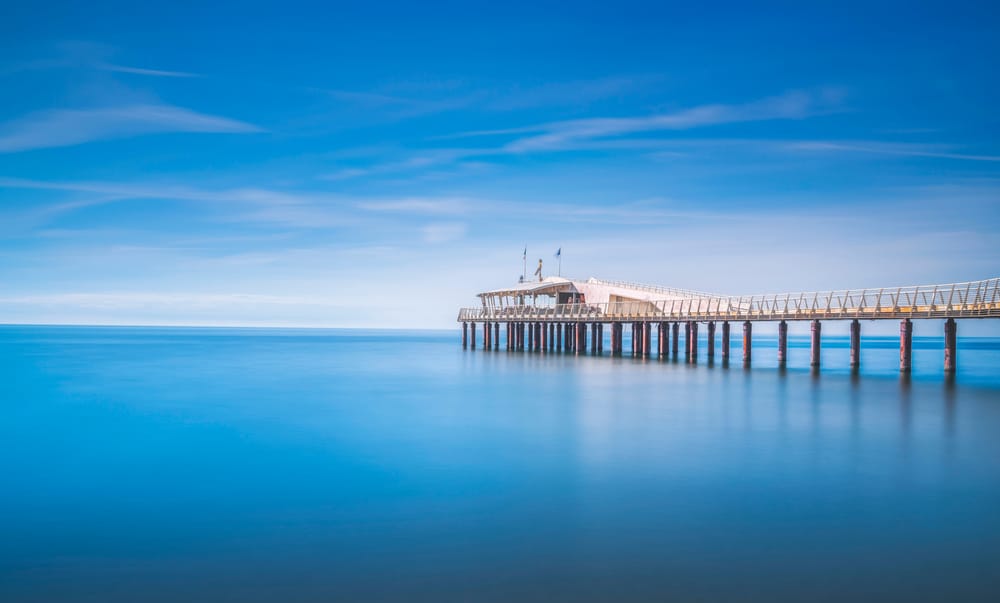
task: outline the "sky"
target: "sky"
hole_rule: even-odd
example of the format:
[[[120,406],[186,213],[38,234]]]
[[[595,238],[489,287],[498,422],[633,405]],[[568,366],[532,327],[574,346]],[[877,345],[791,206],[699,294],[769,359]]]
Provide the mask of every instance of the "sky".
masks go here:
[[[563,276],[619,279],[731,294],[803,291],[956,282],[1000,276],[1000,9],[992,2],[642,3],[411,3],[95,3],[6,3],[0,10],[0,323],[35,323],[454,328],[458,307],[476,305],[475,293],[517,281],[526,246],[530,273],[541,258],[547,275],[557,271],[556,250],[561,248]]]

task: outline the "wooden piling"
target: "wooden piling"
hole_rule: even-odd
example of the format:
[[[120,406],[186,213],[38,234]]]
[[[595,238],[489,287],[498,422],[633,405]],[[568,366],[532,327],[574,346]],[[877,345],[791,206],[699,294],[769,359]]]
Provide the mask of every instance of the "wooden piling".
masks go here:
[[[853,370],[857,370],[860,365],[860,320],[854,319],[850,326],[850,354],[849,358],[850,362],[850,368]]]
[[[603,353],[603,342],[604,338],[603,333],[603,323],[596,323],[597,335],[597,347],[596,351],[599,355]]]
[[[494,326],[493,349],[499,351],[500,335],[500,322],[495,322]]]
[[[911,372],[912,366],[912,321],[908,318],[900,322],[900,372],[907,373]]]
[[[462,346],[465,350],[468,346],[468,326],[469,326],[467,322],[462,322]]]
[[[715,339],[716,325],[714,321],[709,321],[707,324],[707,358],[710,362],[714,360],[715,350]]]
[[[778,323],[778,340],[777,359],[779,366],[784,367],[787,362],[787,322],[783,320]]]
[[[476,348],[476,326],[473,322],[470,329],[470,348],[475,351]]]
[[[690,322],[690,361],[696,364],[698,355],[698,322]]]
[[[945,340],[944,370],[947,374],[956,372],[957,366],[957,324],[953,318],[948,318],[944,324]]]
[[[679,344],[679,323],[675,322],[672,325],[672,333],[671,344],[672,356],[675,360],[678,356]]]
[[[748,366],[751,364],[752,352],[752,323],[746,320],[743,324],[743,363]]]
[[[728,363],[730,358],[730,326],[728,321],[723,321],[722,328],[722,359],[723,363]]]
[[[811,344],[810,367],[820,367],[821,336],[821,324],[819,320],[813,320],[811,323]]]

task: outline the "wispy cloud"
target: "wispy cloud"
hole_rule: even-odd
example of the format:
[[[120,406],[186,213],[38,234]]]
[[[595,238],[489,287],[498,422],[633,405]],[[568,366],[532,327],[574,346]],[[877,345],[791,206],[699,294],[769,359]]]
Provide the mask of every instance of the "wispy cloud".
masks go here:
[[[795,91],[741,105],[725,104],[712,104],[699,106],[671,113],[625,118],[594,118],[556,122],[508,131],[518,133],[535,131],[540,133],[512,141],[504,147],[511,152],[523,152],[566,149],[598,139],[649,132],[669,130],[681,130],[725,124],[758,121],[803,119],[818,114],[832,111],[839,107],[842,93],[835,90],[825,90],[820,92]],[[506,133],[500,130],[483,134]]]
[[[93,141],[129,137],[147,134],[175,132],[204,133],[250,133],[263,131],[258,127],[248,123],[224,117],[200,113],[180,107],[163,104],[134,104],[124,106],[77,109],[63,109],[38,112],[4,124],[0,125],[0,153],[6,153],[45,148],[77,145]]]
[[[1000,156],[994,155],[984,155],[954,152],[944,149],[953,148],[947,145],[931,145],[907,143],[868,141],[807,140],[809,141],[789,141],[783,144],[787,149],[800,151],[815,152],[858,153],[905,156],[992,162],[1000,162]]]
[[[77,69],[124,73],[145,76],[183,78],[202,77],[198,74],[174,70],[168,70],[121,65],[109,60],[117,51],[113,46],[91,42],[65,41],[55,45],[53,52],[49,57],[23,60],[0,65],[0,75],[9,75],[27,71],[35,71],[55,69]]]
[[[388,94],[342,90],[328,90],[327,93],[336,100],[360,106],[366,109],[381,111],[395,119],[410,118],[445,112],[468,107],[481,98],[481,93],[458,94],[453,92],[445,96],[430,99],[400,96]]]
[[[438,244],[451,242],[459,239],[463,237],[467,230],[467,224],[454,222],[452,223],[434,223],[423,226],[421,230],[423,241],[429,244]]]
[[[108,63],[97,63],[96,67],[106,71],[149,76],[179,78],[185,78],[202,77],[198,74],[187,72],[153,69],[127,66]]]

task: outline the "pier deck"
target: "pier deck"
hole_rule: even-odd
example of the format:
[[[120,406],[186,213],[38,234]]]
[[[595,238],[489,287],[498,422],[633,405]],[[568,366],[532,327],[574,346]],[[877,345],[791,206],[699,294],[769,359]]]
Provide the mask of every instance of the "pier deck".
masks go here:
[[[708,358],[714,358],[716,322],[722,322],[722,361],[729,362],[730,320],[743,322],[743,362],[750,364],[752,322],[778,321],[780,334],[787,333],[787,321],[812,321],[811,366],[819,368],[821,320],[851,320],[851,366],[856,369],[860,363],[860,320],[900,320],[900,371],[910,372],[913,319],[945,319],[945,372],[954,373],[956,364],[956,319],[1000,318],[1000,278],[950,284],[816,292],[731,296],[601,279],[574,280],[550,277],[478,294],[482,306],[459,310],[458,320],[463,326],[463,345],[467,347],[471,328],[471,346],[475,348],[476,325],[482,324],[484,349],[500,349],[500,323],[506,323],[506,350],[554,351],[562,347],[564,351],[587,352],[587,328],[591,329],[591,352],[603,352],[604,325],[609,324],[611,354],[622,355],[624,326],[631,325],[632,356],[650,357],[652,324],[657,323],[658,356],[678,355],[678,323],[685,323],[685,357],[694,363],[698,357],[698,323],[708,323]],[[787,336],[779,337],[779,363],[783,366],[787,355]],[[672,329],[673,347],[668,346]]]

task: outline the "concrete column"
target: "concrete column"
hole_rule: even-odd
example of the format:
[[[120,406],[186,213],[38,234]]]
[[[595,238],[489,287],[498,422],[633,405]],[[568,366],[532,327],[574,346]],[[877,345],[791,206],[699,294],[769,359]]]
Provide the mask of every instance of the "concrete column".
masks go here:
[[[597,341],[598,331],[597,327],[597,323],[591,323],[591,349],[592,353],[596,353],[598,346]]]
[[[645,320],[642,327],[643,357],[648,357],[651,355],[652,323]]]
[[[491,349],[491,338],[492,330],[490,322],[483,322],[483,342],[484,350],[487,350]]]
[[[672,356],[675,360],[678,356],[679,342],[679,323],[675,322],[672,325],[672,337],[671,342]]]
[[[860,322],[855,318],[850,325],[850,368],[854,370],[858,369],[860,365]]]
[[[577,353],[581,354],[585,354],[587,349],[587,323],[581,322],[577,324],[577,334],[578,332],[577,341]]]
[[[904,319],[900,324],[900,372],[908,373],[911,371],[912,363],[912,323],[910,319]]]
[[[492,341],[494,350],[499,350],[500,334],[500,323],[495,321],[494,326],[494,336]]]
[[[566,323],[564,328],[565,332],[565,338],[564,343],[565,347],[565,351],[569,352],[573,350],[574,341],[573,338],[573,323]]]
[[[813,320],[811,323],[811,346],[810,367],[820,367],[821,332],[821,324],[819,320]]]
[[[730,326],[728,321],[723,321],[722,328],[722,360],[724,363],[728,363],[730,356]]]
[[[471,349],[476,350],[476,324],[472,322],[470,330],[470,345]]]
[[[691,322],[685,322],[685,357],[686,361],[690,362],[691,342]]]
[[[716,326],[714,320],[707,323],[707,357],[709,361],[714,360],[715,350],[715,336]]]
[[[957,325],[953,317],[946,320],[944,327],[945,336],[945,346],[944,369],[946,373],[954,373],[957,368],[957,359],[956,355],[957,349]]]
[[[467,348],[468,344],[468,326],[469,326],[467,322],[462,322],[462,345],[463,349]]]
[[[561,351],[563,348],[563,323],[555,323],[556,336],[556,340],[555,344],[557,350]]]
[[[555,323],[549,323],[548,328],[548,351],[552,351],[554,347],[555,335]]]
[[[603,323],[597,323],[596,327],[598,332],[597,339],[597,348],[596,350],[598,354],[603,353],[603,339],[604,341],[603,332]]]
[[[698,352],[698,322],[692,322],[690,332],[690,356],[691,362],[697,362]]]
[[[743,361],[745,365],[749,365],[751,363],[752,353],[752,323],[749,321],[744,321],[743,326]]]
[[[778,329],[778,342],[777,359],[779,366],[785,366],[787,362],[787,331],[788,329],[786,321],[783,320],[779,322]]]

